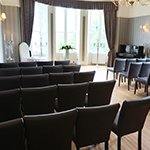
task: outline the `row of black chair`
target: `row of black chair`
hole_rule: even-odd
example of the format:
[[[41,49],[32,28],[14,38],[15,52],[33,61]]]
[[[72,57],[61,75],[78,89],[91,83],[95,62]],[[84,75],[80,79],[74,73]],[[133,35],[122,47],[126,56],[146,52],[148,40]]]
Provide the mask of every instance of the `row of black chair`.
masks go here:
[[[73,84],[69,84],[65,85],[63,84],[56,86],[57,85],[52,86],[48,86],[35,88],[25,88],[9,90],[0,92],[0,122],[20,117],[23,115],[32,115],[43,114],[54,113],[55,109],[57,111],[62,111],[72,109],[77,107],[92,106],[99,106],[103,105],[110,104],[112,94],[115,82],[115,80],[109,80],[111,81],[97,82],[83,83]]]
[[[95,71],[90,71],[88,72],[79,72],[57,73],[44,74],[32,75],[28,75],[14,76],[4,77],[0,77],[0,91],[5,90],[13,89],[23,87],[21,88],[32,87],[39,87],[51,85],[58,84],[66,84],[79,83],[93,81],[95,73]]]
[[[135,86],[134,93],[136,93],[136,89],[138,88],[138,83],[141,83],[145,85],[146,96],[147,94],[148,96],[148,85],[150,85],[150,76],[149,78],[150,70],[150,62],[136,62],[136,59],[126,59],[128,60],[122,59],[117,59],[116,58],[114,67],[111,68],[107,68],[107,76],[108,78],[108,73],[110,70],[115,73],[114,74],[114,75],[119,73],[119,80],[118,84],[120,87],[120,81],[124,82],[127,77],[128,81],[128,90],[130,90],[131,81],[133,81],[133,79],[136,81]],[[123,79],[124,77],[124,81]]]
[[[8,76],[23,75],[32,75],[36,74],[51,73],[55,73],[70,72],[79,72],[81,67],[81,65],[57,65],[55,66],[50,66],[34,67],[24,67],[8,68],[0,68],[0,76]]]
[[[0,63],[0,68],[7,68],[22,67],[34,67],[38,66],[51,65],[49,66],[58,65],[69,65],[70,64],[70,60],[64,60],[62,61],[45,61],[31,62],[18,62],[4,63]]]
[[[108,74],[109,72],[113,72],[113,77],[114,79],[117,78],[118,74],[119,73],[123,71],[126,72],[130,69],[129,68],[130,63],[140,62],[138,63],[142,62],[140,63],[146,62],[150,62],[150,59],[125,59],[117,58],[114,60],[113,67],[108,67],[107,70],[106,79],[108,79]]]
[[[0,145],[2,149],[8,150],[12,149],[19,150],[25,150],[25,138],[26,140],[28,150],[46,150],[50,149],[57,150],[71,150],[71,144],[72,140],[74,141],[76,146],[78,150],[82,147],[98,144],[105,141],[105,150],[109,150],[109,141],[111,130],[118,136],[118,150],[121,150],[121,137],[131,133],[138,132],[138,149],[141,150],[142,148],[142,131],[145,121],[145,120],[150,108],[150,98],[148,97],[136,100],[124,101],[120,111],[117,110],[120,108],[119,104],[108,105],[104,106],[92,107],[79,108],[53,114],[37,115],[26,116],[22,119],[17,119],[1,123],[0,124]],[[119,113],[116,115],[117,111]]]
[[[147,96],[148,94],[148,77],[150,73],[150,64],[149,62],[146,62],[142,63],[132,63],[130,64],[127,72],[123,71],[124,72],[120,72],[119,77],[119,87],[120,85],[121,78],[123,82],[123,77],[128,79],[128,90],[130,90],[131,81],[133,81],[133,78],[136,82],[135,84],[135,88],[134,92],[135,90],[134,94],[136,92],[137,86],[137,82],[140,82],[142,78],[143,79],[144,79],[145,82],[143,84],[145,83],[147,86]]]

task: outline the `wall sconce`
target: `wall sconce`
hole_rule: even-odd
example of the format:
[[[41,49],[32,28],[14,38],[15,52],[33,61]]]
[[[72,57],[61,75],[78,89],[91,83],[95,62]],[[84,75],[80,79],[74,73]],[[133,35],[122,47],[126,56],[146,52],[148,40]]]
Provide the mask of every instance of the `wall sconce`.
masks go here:
[[[6,14],[5,13],[1,13],[0,16],[0,21],[4,21],[6,18]]]
[[[150,30],[150,25],[148,24],[143,24],[145,25],[141,25],[140,28],[141,29],[145,32],[149,32]]]

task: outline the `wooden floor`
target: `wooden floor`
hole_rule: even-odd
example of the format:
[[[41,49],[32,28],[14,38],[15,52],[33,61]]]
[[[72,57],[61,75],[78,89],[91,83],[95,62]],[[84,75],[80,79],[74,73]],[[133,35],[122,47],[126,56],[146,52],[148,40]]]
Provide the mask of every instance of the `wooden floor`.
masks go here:
[[[134,88],[134,82],[131,86],[131,88],[129,92],[127,89],[127,83],[121,83],[120,87],[118,87],[118,82],[117,80],[112,96],[111,103],[118,103],[123,104],[121,103],[125,100],[132,100],[143,97],[145,96],[143,88],[142,88],[139,90],[138,90],[136,95],[135,96],[133,92]],[[134,133],[123,137],[122,140],[122,150],[138,150],[137,143],[137,133]],[[106,80],[106,67],[104,66],[82,66],[81,69],[81,71],[86,71],[95,70],[96,72],[95,76],[94,81],[102,81]],[[142,150],[150,150],[150,112],[147,117],[145,125],[143,129],[142,144]],[[113,133],[111,133],[109,144],[109,150],[117,150],[117,138],[115,134]],[[104,143],[100,144],[95,147],[92,146],[90,147],[81,148],[81,150],[104,150],[103,144]],[[110,71],[109,75],[109,79],[113,79],[112,73]],[[75,150],[76,150],[74,143],[72,145],[72,149]]]

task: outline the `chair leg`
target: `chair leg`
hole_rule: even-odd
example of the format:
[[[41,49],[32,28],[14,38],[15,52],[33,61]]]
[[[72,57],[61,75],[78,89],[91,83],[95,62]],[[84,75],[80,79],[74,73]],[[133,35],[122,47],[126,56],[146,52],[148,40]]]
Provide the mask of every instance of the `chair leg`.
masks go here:
[[[108,73],[109,71],[107,69],[106,80],[108,80]]]
[[[120,81],[122,76],[120,75],[119,74],[119,79],[118,86],[120,86]]]
[[[130,79],[128,79],[128,92],[130,89]]]
[[[109,148],[109,144],[107,140],[105,143],[105,150],[108,150]]]
[[[136,94],[136,89],[138,88],[137,84],[138,85],[137,81],[135,81],[134,94]]]
[[[141,129],[138,133],[138,150],[142,150],[142,131]]]
[[[117,150],[121,150],[121,137],[118,136],[117,146]]]
[[[115,81],[115,72],[113,72],[113,78]]]
[[[146,96],[148,96],[148,85],[146,83],[145,88],[146,92]]]

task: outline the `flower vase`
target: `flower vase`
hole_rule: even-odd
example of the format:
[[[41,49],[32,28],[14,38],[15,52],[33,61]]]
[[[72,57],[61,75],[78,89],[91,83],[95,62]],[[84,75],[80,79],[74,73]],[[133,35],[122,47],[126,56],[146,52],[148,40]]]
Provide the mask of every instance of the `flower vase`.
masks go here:
[[[68,60],[69,58],[69,49],[66,49],[65,58],[65,60]]]

